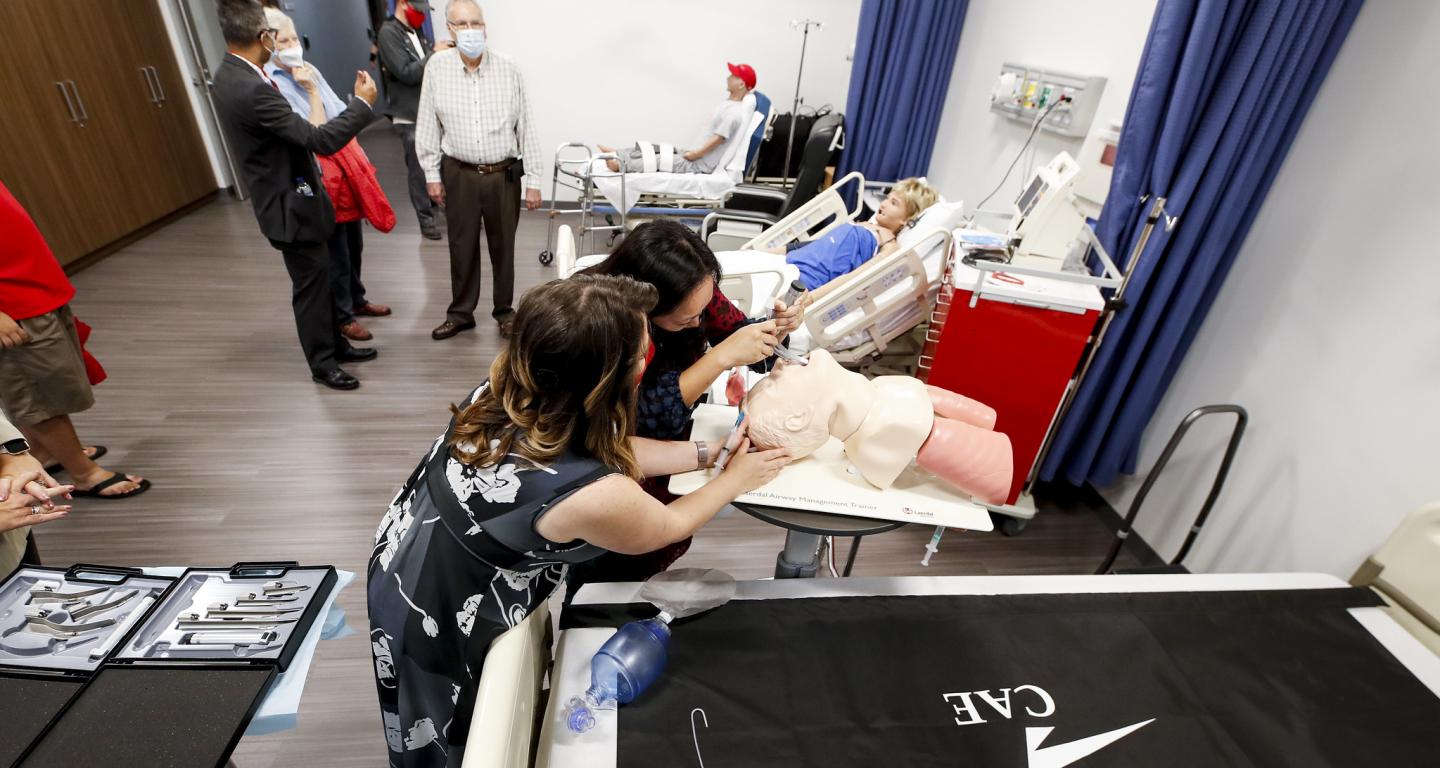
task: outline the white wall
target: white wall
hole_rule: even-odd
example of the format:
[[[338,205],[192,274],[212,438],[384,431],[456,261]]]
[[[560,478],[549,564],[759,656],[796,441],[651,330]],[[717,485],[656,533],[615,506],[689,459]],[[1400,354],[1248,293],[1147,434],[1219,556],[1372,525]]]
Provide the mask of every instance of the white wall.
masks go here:
[[[1365,4],[1321,89],[1215,303],[1145,437],[1140,467],[1147,469],[1180,419],[1195,405],[1231,401],[1249,408],[1252,422],[1229,482],[1187,565],[1202,571],[1319,571],[1345,577],[1385,539],[1406,513],[1440,497],[1440,255],[1435,246],[1434,217],[1440,198],[1434,185],[1435,126],[1440,120],[1440,108],[1433,99],[1412,99],[1409,82],[1396,74],[1440,69],[1440,6],[1426,0],[1395,0]],[[1224,439],[1211,428],[1174,461],[1147,501],[1138,529],[1163,555],[1173,553],[1208,488]],[[1123,510],[1139,479],[1105,491],[1113,504]]]
[[[1097,126],[1122,117],[1157,0],[1092,0],[1088,2],[1056,2],[1052,0],[970,0],[928,177],[949,200],[961,199],[973,207],[998,184],[1026,138],[1030,125],[990,112],[989,97],[1002,64],[1006,62],[1108,78],[1095,118]],[[1078,156],[1083,139],[1067,139],[1041,130],[1032,144],[1036,164],[1044,164],[1060,150]],[[985,207],[1003,210],[1019,193],[1026,161],[1022,159],[1004,186]]]
[[[725,98],[726,62],[749,63],[757,70],[757,89],[769,95],[781,111],[789,111],[792,104],[802,35],[788,26],[791,19],[808,18],[824,21],[824,28],[810,34],[801,91],[807,105],[831,104],[843,112],[858,21],[860,0],[733,0],[723,4],[686,0],[608,0],[493,0],[483,3],[490,46],[518,62],[525,76],[545,158],[543,193],[550,197],[550,166],[556,146],[567,141],[614,144],[645,140],[687,145],[699,135],[714,105]],[[442,21],[446,1],[434,2],[437,37],[449,38]]]

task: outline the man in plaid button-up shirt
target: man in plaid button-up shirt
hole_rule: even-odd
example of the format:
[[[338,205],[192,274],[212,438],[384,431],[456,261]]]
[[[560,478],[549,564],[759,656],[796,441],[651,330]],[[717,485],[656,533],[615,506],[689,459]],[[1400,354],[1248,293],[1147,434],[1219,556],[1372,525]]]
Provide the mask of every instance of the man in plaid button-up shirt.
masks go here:
[[[446,207],[452,279],[452,299],[445,321],[431,333],[436,340],[448,338],[475,325],[474,311],[478,303],[481,274],[479,237],[484,229],[494,276],[493,315],[506,335],[513,310],[514,250],[523,172],[525,208],[532,210],[540,206],[539,177],[541,158],[537,136],[522,75],[513,61],[485,48],[485,25],[480,7],[472,0],[453,0],[447,10],[447,27],[459,45],[433,55],[427,63],[417,116],[416,147],[431,199]]]

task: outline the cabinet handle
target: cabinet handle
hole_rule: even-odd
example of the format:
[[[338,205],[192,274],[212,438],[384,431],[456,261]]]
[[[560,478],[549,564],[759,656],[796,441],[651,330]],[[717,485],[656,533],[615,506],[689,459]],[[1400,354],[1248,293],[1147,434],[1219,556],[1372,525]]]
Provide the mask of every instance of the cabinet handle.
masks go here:
[[[156,96],[154,84],[151,79],[148,67],[141,67],[139,70],[144,78],[149,94],[147,101],[150,103],[158,106],[158,97]]]
[[[78,123],[79,119],[76,113],[75,108],[65,83],[61,81],[55,81],[55,83],[65,101],[72,122]]]
[[[79,116],[82,123],[90,118],[78,90],[74,80],[67,81],[72,92],[79,111]]]
[[[169,100],[163,89],[163,85],[158,75],[158,71],[154,66],[150,66],[149,68],[160,103],[162,103]]]

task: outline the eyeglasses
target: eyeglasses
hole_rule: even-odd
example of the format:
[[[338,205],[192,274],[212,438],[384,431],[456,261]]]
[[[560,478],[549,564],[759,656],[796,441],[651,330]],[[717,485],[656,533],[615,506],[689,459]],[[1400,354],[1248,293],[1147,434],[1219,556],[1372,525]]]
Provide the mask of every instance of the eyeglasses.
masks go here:
[[[483,30],[487,27],[483,21],[479,22],[459,22],[447,21],[447,25],[452,28],[459,30],[468,29],[479,30]]]

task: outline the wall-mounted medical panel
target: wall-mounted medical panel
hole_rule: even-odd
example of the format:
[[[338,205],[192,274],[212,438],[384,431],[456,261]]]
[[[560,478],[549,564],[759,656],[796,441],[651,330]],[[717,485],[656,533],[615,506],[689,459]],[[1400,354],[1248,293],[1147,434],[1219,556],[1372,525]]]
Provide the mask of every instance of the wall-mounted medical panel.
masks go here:
[[[991,110],[1031,126],[1038,116],[1050,110],[1040,129],[1068,137],[1083,137],[1087,135],[1105,87],[1106,79],[1011,63],[1004,63],[991,94]],[[1072,100],[1057,105],[1066,95]]]

